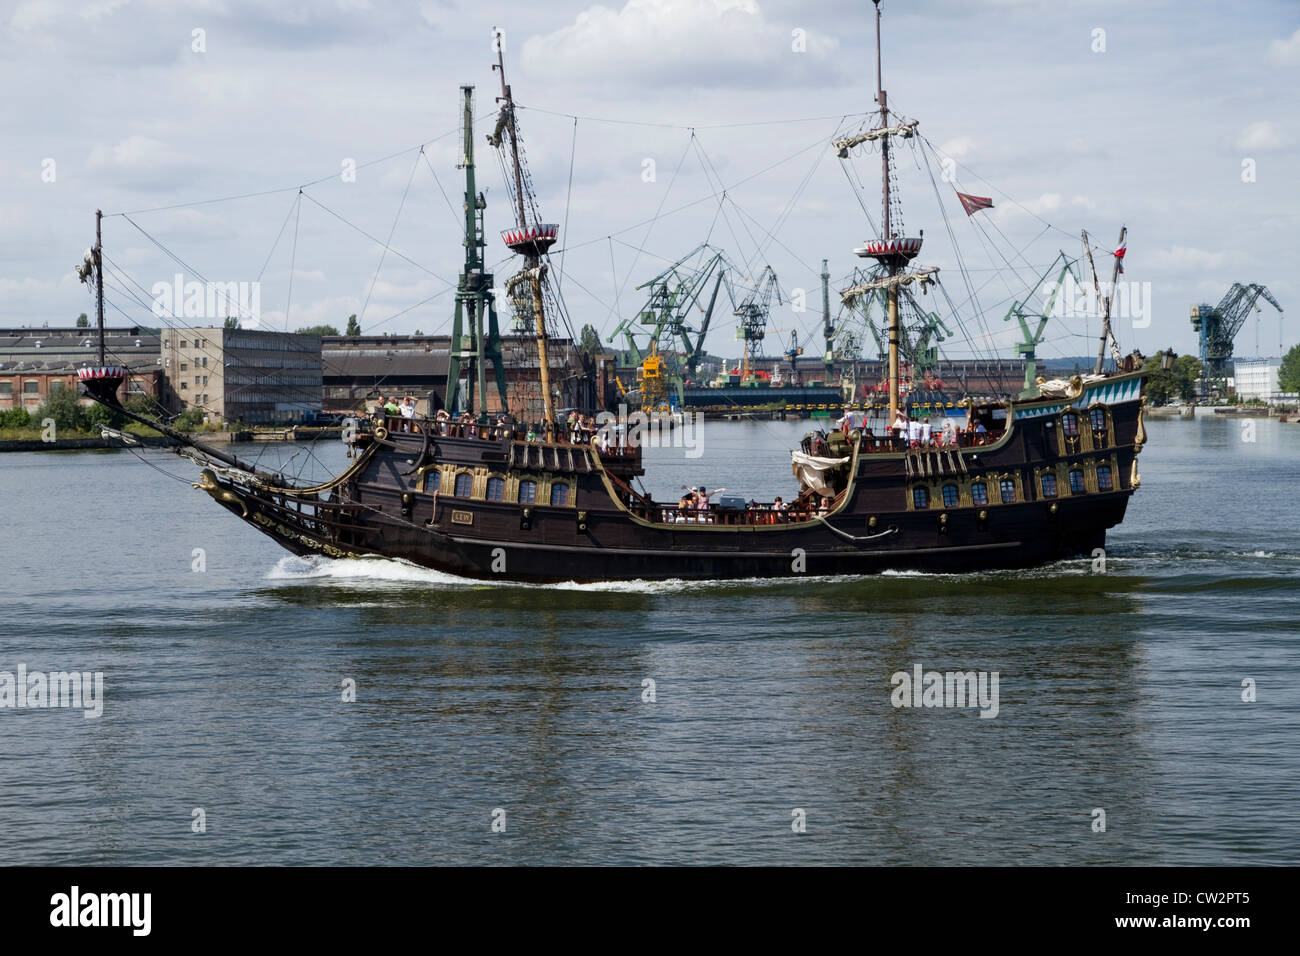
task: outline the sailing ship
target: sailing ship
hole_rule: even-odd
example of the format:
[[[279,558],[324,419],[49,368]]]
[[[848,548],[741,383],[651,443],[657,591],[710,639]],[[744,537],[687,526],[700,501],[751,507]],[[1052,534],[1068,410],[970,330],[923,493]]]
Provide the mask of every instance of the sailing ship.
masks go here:
[[[559,224],[542,221],[521,154],[515,105],[499,50],[500,110],[489,144],[502,151],[513,177],[513,224],[501,237],[521,262],[505,288],[517,315],[532,316],[544,417],[538,429],[486,416],[489,364],[505,401],[491,276],[484,273],[484,199],[475,189],[470,88],[464,88],[465,264],[456,298],[449,391],[458,387],[463,362],[466,366],[469,415],[408,418],[379,411],[368,426],[344,431],[353,458],[345,470],[324,484],[304,485],[258,468],[165,424],[122,408],[116,396],[127,370],[105,362],[80,372],[87,391],[95,399],[162,432],[202,468],[196,488],[295,555],[334,558],[380,556],[470,578],[538,582],[677,579],[777,578],[807,575],[865,575],[894,568],[956,573],[1031,566],[1093,552],[1120,521],[1140,480],[1137,458],[1144,444],[1142,360],[1137,353],[1121,359],[1106,315],[1095,373],[1044,382],[1007,401],[969,405],[967,430],[952,442],[913,441],[893,428],[856,428],[809,436],[791,458],[801,491],[786,509],[769,504],[741,508],[693,507],[686,502],[658,502],[633,487],[645,471],[636,435],[605,428],[596,435],[557,418],[548,379],[547,252],[559,237]],[[842,157],[862,143],[878,144],[882,157],[883,227],[855,253],[878,264],[870,278],[842,291],[842,299],[882,294],[888,305],[889,425],[900,413],[899,296],[936,282],[937,268],[916,266],[924,240],[896,229],[892,142],[915,135],[917,123],[891,115],[880,77],[880,0],[876,0],[876,125],[832,144]],[[102,330],[102,265],[99,240],[84,264],[83,280],[98,281]],[[1114,369],[1102,371],[1107,341],[1116,359]]]

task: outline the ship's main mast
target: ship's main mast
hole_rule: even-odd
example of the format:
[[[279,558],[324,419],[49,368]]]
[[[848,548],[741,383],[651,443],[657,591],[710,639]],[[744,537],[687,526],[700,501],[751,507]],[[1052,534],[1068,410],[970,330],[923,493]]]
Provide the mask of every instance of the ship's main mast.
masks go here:
[[[549,378],[548,341],[543,302],[542,286],[547,268],[541,257],[558,238],[558,224],[537,222],[529,219],[528,208],[531,204],[520,155],[515,111],[510,86],[506,83],[503,58],[504,36],[497,31],[498,62],[492,68],[500,72],[501,96],[497,98],[502,105],[495,132],[488,137],[491,145],[500,148],[504,133],[509,136],[516,205],[517,228],[503,232],[503,238],[508,247],[524,257],[524,267],[506,283],[506,292],[514,300],[519,285],[527,283],[530,290],[537,337],[540,385],[542,392],[546,436],[548,441],[555,440],[556,426]]]
[[[880,140],[882,160],[882,226],[880,239],[868,241],[854,252],[859,256],[875,258],[885,269],[885,277],[856,285],[841,292],[842,299],[849,304],[868,292],[885,290],[888,309],[889,416],[891,424],[897,417],[901,402],[899,357],[900,353],[899,287],[914,282],[923,287],[932,281],[937,268],[906,271],[905,267],[920,251],[923,239],[896,236],[893,212],[894,198],[891,194],[892,165],[890,138],[894,136],[905,139],[913,137],[919,122],[913,120],[891,126],[886,92],[882,84],[881,25],[880,0],[873,0],[876,8],[876,101],[879,107],[879,125],[870,130],[833,142],[841,158],[846,158],[853,147],[865,142]]]

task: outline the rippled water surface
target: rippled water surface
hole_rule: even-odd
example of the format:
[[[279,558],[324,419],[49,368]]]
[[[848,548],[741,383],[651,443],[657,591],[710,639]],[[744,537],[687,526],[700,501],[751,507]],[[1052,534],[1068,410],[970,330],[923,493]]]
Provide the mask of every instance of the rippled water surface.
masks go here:
[[[481,585],[389,561],[301,562],[188,486],[197,469],[167,452],[0,454],[1,568],[8,592],[0,671],[103,671],[104,715],[88,720],[77,710],[0,708],[0,820],[6,833],[0,863],[782,863],[1207,864],[1300,862],[1297,782],[1300,778],[1300,529],[1294,494],[1300,470],[1300,426],[1261,421],[1251,443],[1237,421],[1150,421],[1141,488],[1109,544],[1105,574],[1083,559],[1029,572],[960,577],[894,573],[868,579],[545,586]],[[667,499],[683,484],[720,486],[759,498],[791,492],[788,453],[805,425],[707,424],[702,459],[668,448],[653,453],[651,491]],[[891,706],[891,674],[914,667],[999,673],[999,712]],[[246,448],[305,474],[342,468],[342,448]],[[1242,702],[1245,679],[1256,682],[1258,700]],[[195,809],[203,808],[207,832],[192,832]],[[356,702],[342,701],[345,680],[356,681]],[[793,833],[794,810],[803,810],[807,832]],[[1105,810],[1105,832],[1093,831],[1096,808]]]

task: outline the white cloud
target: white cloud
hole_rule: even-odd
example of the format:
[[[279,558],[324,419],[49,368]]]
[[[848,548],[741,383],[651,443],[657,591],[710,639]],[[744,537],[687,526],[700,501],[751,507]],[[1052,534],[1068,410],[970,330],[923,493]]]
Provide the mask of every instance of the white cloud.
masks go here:
[[[1176,245],[1168,249],[1152,251],[1147,258],[1152,268],[1180,271],[1194,271],[1218,269],[1224,265],[1228,255],[1222,251],[1213,252],[1196,248]]]
[[[938,150],[940,154],[945,155],[959,162],[966,162],[973,154],[976,144],[972,138],[963,136],[949,140],[942,144]]]
[[[0,276],[0,297],[7,297],[12,295],[46,293],[53,289],[53,284],[28,277],[17,279],[11,279]]]
[[[755,0],[629,0],[620,11],[599,4],[579,13],[573,23],[549,34],[530,37],[522,47],[523,68],[537,75],[596,79],[617,76],[664,85],[702,87],[766,87],[805,82],[838,82],[840,67],[834,57],[839,40],[811,31],[804,33],[806,52],[794,52],[795,32],[805,28],[785,28],[768,21]]]
[[[1273,40],[1268,51],[1271,61],[1280,65],[1293,65],[1300,64],[1300,29],[1297,29],[1289,38]]]
[[[154,187],[175,185],[177,181],[185,179],[198,167],[194,159],[174,149],[165,142],[142,135],[132,135],[113,146],[95,145],[87,158],[87,169],[104,174],[122,184]]]
[[[1289,140],[1274,123],[1267,121],[1258,121],[1250,124],[1240,133],[1236,141],[1237,148],[1241,150],[1254,151],[1265,151],[1283,148],[1288,145]]]
[[[31,0],[17,5],[10,18],[10,25],[15,31],[26,33],[42,29],[56,21],[59,17],[61,12],[58,5],[52,0]]]

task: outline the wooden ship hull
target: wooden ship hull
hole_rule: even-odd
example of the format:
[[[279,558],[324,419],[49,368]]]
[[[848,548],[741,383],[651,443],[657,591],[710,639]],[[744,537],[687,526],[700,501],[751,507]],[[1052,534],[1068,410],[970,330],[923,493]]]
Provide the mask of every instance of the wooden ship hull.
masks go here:
[[[1003,434],[974,447],[933,446],[894,451],[882,439],[858,438],[846,466],[828,477],[838,491],[826,514],[778,512],[762,509],[689,513],[641,498],[627,482],[641,471],[639,449],[521,441],[512,436],[469,437],[468,426],[390,418],[376,428],[349,469],[328,484],[304,489],[281,487],[239,469],[206,470],[199,485],[228,509],[297,555],[394,558],[463,577],[531,582],[759,578],[871,574],[890,569],[953,573],[1028,566],[1091,553],[1105,544],[1106,531],[1122,521],[1130,497],[1140,481],[1135,461],[1145,439],[1142,423],[1142,372],[1110,376],[1079,388],[1076,397],[1012,402]]]

